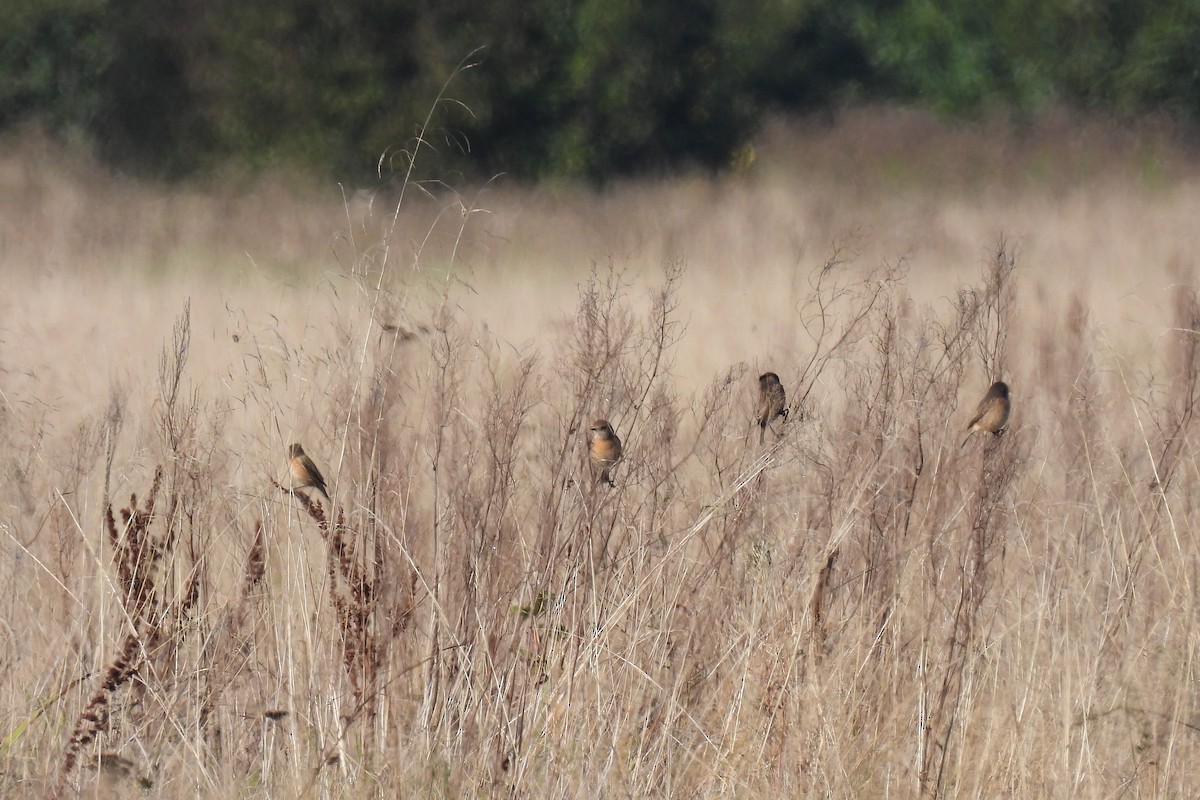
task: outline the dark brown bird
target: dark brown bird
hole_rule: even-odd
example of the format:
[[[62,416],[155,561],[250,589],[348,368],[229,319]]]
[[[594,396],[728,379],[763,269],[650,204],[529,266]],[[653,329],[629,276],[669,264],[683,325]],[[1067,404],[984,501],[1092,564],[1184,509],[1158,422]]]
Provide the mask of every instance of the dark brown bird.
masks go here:
[[[760,428],[760,445],[763,441],[767,427],[777,418],[782,417],[785,421],[789,412],[786,406],[786,394],[777,374],[772,372],[766,372],[759,377],[759,397],[757,411],[757,423]]]
[[[959,449],[961,449],[975,432],[983,431],[991,433],[995,436],[1002,435],[1007,426],[1011,410],[1010,391],[1006,383],[998,381],[993,383],[980,403],[967,427],[968,433]]]
[[[610,471],[622,457],[623,453],[622,443],[607,420],[599,419],[594,422],[590,429],[590,442],[589,447],[591,463],[594,469],[600,471],[598,482],[606,483],[610,486],[615,486],[610,476]]]
[[[314,487],[324,495],[327,501],[331,503],[324,478],[312,460],[304,451],[300,444],[296,443],[288,447],[289,468],[295,483],[294,489]]]

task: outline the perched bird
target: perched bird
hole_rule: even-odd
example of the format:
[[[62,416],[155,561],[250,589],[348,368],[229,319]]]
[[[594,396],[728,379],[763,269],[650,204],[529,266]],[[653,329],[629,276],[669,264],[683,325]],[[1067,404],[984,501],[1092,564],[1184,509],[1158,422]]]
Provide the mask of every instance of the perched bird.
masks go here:
[[[766,428],[777,418],[782,417],[785,421],[789,412],[786,406],[786,394],[777,374],[770,372],[766,372],[759,377],[759,397],[757,409],[757,423],[760,428],[760,445],[763,442]]]
[[[331,502],[327,489],[325,480],[313,461],[304,451],[300,444],[296,443],[288,447],[289,468],[296,485],[293,489],[313,487],[324,495],[327,502]]]
[[[961,449],[975,432],[981,431],[991,433],[995,436],[1002,435],[1007,425],[1011,411],[1010,390],[1006,383],[999,381],[993,383],[980,403],[967,427],[968,431],[967,436],[960,448]]]
[[[610,476],[610,471],[622,457],[622,443],[607,420],[601,419],[594,422],[590,429],[590,457],[593,468],[599,471],[599,482],[615,486]]]

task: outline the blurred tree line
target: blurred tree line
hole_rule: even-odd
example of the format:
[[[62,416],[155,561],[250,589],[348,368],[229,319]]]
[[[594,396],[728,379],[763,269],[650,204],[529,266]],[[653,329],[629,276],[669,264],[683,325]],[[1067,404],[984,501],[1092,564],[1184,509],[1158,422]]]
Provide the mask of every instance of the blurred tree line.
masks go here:
[[[723,167],[768,113],[807,113],[850,101],[889,100],[920,104],[952,117],[994,112],[1028,115],[1051,102],[1119,116],[1164,109],[1190,122],[1200,121],[1200,0],[707,0],[643,2],[636,0],[248,0],[4,0],[0,5],[0,131],[34,119],[58,136],[85,145],[120,167],[165,177],[186,176],[229,162],[261,166],[299,166],[354,181],[403,171],[416,134],[433,112],[426,139],[439,153],[427,161],[475,179],[504,171],[526,180],[560,176],[596,179],[687,164]]]

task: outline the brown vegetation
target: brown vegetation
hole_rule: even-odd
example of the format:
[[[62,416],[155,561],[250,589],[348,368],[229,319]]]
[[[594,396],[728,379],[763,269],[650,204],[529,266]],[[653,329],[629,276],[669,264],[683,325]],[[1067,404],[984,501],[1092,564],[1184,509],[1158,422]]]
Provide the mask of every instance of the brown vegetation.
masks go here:
[[[35,275],[37,249],[16,230],[2,252],[13,286],[0,330],[0,525],[4,543],[0,779],[3,796],[99,790],[123,781],[144,796],[834,796],[1188,796],[1200,782],[1200,702],[1195,691],[1200,472],[1189,441],[1200,399],[1200,285],[1191,273],[1198,174],[1183,153],[1165,148],[1176,182],[1146,187],[1130,176],[1130,152],[1106,139],[1111,166],[1094,175],[1009,182],[1005,169],[956,186],[911,184],[888,191],[884,157],[858,156],[856,184],[788,159],[862,134],[851,118],[835,134],[770,139],[749,176],[618,188],[606,195],[504,192],[367,211],[351,203],[337,236],[298,232],[325,272],[223,268],[207,277],[120,256],[148,236],[136,221],[95,243],[106,265],[84,268],[91,245]],[[1008,433],[959,446],[975,402],[997,377],[1014,389]],[[625,446],[611,486],[596,482],[588,460],[587,425],[609,419]],[[778,372],[790,411],[759,444],[757,375]],[[293,489],[285,456],[298,439],[324,473],[332,500]],[[210,242],[217,263],[251,240],[247,215],[212,214],[238,228]],[[102,218],[130,200],[90,184],[77,190]],[[277,196],[272,216],[321,219],[313,207]],[[928,148],[959,142],[961,134],[930,131]],[[994,131],[970,149],[986,161]]]

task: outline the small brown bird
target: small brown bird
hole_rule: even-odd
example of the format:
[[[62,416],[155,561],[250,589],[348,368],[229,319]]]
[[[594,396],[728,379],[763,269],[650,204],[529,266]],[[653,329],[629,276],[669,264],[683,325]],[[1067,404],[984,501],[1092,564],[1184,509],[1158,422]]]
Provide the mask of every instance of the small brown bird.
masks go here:
[[[321,492],[325,497],[327,501],[331,503],[324,478],[312,460],[304,451],[300,443],[291,444],[288,450],[289,464],[290,471],[296,484],[295,489],[312,487]]]
[[[622,443],[607,420],[599,419],[594,422],[590,429],[590,457],[593,468],[600,471],[599,483],[606,483],[610,486],[615,486],[610,476],[610,471],[622,457]]]
[[[968,426],[968,433],[959,449],[961,449],[975,432],[982,431],[991,433],[995,436],[1001,436],[1006,428],[1011,411],[1010,390],[1006,383],[998,381],[993,383],[977,408]]]
[[[757,411],[757,423],[760,428],[760,445],[763,441],[767,427],[777,418],[787,419],[786,394],[777,374],[772,372],[766,372],[759,377],[759,397]]]

